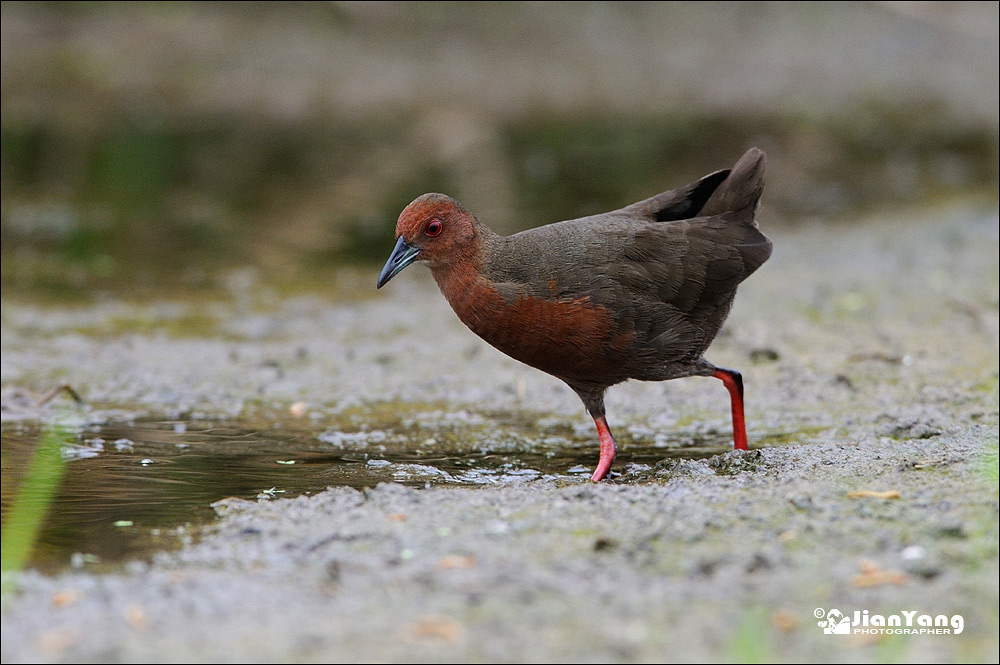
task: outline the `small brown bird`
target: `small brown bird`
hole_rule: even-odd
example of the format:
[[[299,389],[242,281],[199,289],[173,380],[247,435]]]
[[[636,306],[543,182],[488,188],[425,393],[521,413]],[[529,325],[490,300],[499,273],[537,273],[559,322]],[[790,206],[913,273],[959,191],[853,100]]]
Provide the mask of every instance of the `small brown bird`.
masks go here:
[[[441,290],[460,319],[479,336],[505,354],[563,380],[578,394],[597,426],[601,444],[600,459],[591,479],[596,482],[606,477],[618,450],[605,417],[604,395],[608,387],[630,379],[657,381],[693,376],[713,376],[722,380],[730,393],[735,448],[747,449],[741,373],[717,367],[702,357],[730,311],[738,285],[770,257],[772,245],[753,220],[764,185],[765,154],[754,147],[729,170],[718,171],[688,185],[611,212],[552,224],[502,238],[477,220],[466,208],[446,195],[431,193],[420,196],[403,210],[396,225],[397,243],[376,284],[380,288],[414,260],[427,264]]]

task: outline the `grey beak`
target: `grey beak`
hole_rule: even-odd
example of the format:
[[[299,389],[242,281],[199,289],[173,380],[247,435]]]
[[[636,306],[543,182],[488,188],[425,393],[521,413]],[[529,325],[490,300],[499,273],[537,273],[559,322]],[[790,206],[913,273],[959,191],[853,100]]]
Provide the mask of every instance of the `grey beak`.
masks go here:
[[[388,260],[382,270],[377,282],[377,288],[380,288],[407,266],[418,258],[421,249],[407,244],[401,236],[397,241],[395,246]]]

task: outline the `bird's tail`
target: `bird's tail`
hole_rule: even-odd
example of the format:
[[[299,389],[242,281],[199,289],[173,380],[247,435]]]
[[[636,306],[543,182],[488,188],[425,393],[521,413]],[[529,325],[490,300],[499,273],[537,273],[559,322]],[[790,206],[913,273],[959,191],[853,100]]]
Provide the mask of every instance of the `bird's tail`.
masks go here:
[[[719,215],[729,212],[738,212],[751,208],[749,217],[752,221],[754,210],[760,199],[764,185],[764,174],[766,161],[765,154],[759,148],[750,148],[729,172],[727,176],[712,193],[698,213],[699,216],[710,216]]]

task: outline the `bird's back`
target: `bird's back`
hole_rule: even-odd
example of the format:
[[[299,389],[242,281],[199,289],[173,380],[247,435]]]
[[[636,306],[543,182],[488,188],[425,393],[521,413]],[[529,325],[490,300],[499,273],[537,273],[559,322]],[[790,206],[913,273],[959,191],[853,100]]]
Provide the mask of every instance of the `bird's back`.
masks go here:
[[[770,256],[771,242],[759,231],[753,218],[763,187],[764,154],[753,148],[731,169],[714,173],[694,183],[611,212],[536,228],[507,237],[491,236],[484,242],[482,271],[507,305],[493,310],[476,332],[506,353],[576,385],[590,381],[611,385],[629,378],[659,380],[696,373],[696,365],[728,315],[738,285]]]

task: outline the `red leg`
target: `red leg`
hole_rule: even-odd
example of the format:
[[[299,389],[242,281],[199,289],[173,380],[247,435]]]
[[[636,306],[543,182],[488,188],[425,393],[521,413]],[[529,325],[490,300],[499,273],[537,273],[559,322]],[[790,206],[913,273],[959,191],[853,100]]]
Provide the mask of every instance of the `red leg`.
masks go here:
[[[716,368],[712,376],[723,381],[731,396],[731,402],[734,443],[734,449],[747,450],[747,439],[745,425],[743,397],[743,384],[741,374],[735,370]]]
[[[612,435],[610,429],[604,416],[595,417],[595,421],[600,439],[600,458],[599,463],[592,476],[592,482],[598,482],[606,477],[616,456],[617,451],[617,447]]]

